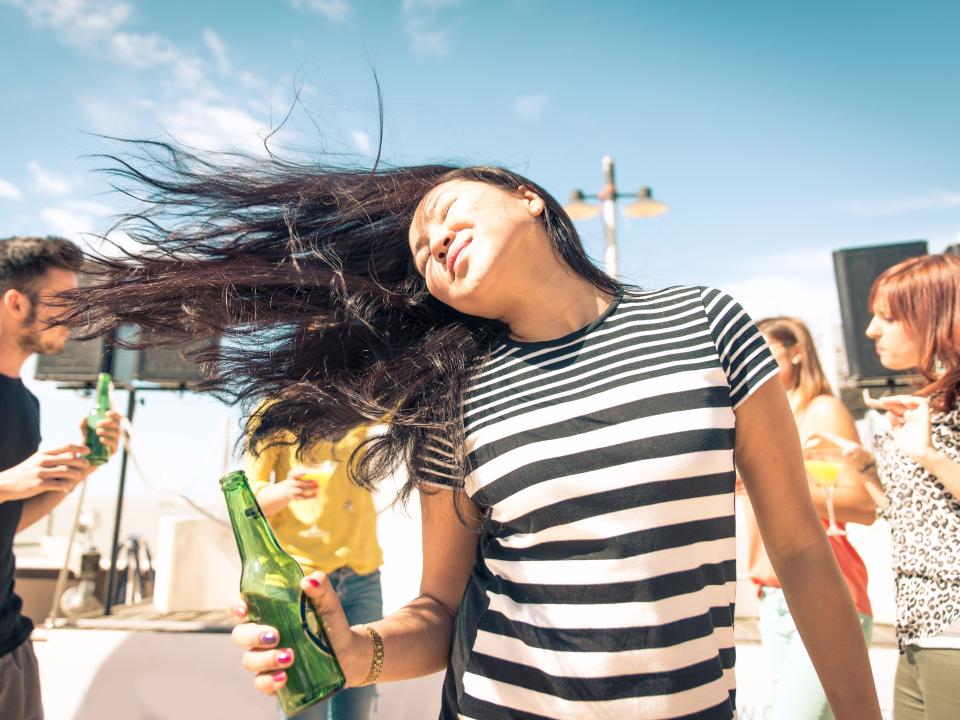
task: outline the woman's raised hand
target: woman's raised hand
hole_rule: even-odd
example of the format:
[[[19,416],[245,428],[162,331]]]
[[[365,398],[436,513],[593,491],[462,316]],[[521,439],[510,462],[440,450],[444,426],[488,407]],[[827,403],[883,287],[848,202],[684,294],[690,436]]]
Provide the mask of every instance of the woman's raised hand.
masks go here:
[[[350,627],[337,595],[326,575],[318,572],[303,578],[301,586],[322,619],[328,638],[344,673],[347,686],[359,685],[365,680],[372,664],[374,653],[372,641],[362,629],[356,630]],[[274,695],[287,681],[286,669],[296,662],[292,649],[285,646],[276,628],[244,621],[235,627],[232,633],[233,642],[246,650],[243,656],[243,667],[254,674],[254,687],[263,694]],[[241,600],[229,609],[233,615],[242,620],[247,620],[248,612],[246,604]]]
[[[891,422],[894,440],[904,453],[914,459],[923,457],[934,451],[931,437],[930,410],[927,398],[911,395],[899,395],[872,399],[867,403],[869,407],[887,412]]]

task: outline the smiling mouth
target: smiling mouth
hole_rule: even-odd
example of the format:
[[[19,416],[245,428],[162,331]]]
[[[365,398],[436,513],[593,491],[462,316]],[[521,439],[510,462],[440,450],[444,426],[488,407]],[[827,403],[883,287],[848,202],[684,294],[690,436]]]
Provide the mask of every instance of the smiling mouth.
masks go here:
[[[472,241],[472,239],[468,239],[453,246],[447,256],[447,266],[449,272],[455,272],[456,262],[462,252]]]

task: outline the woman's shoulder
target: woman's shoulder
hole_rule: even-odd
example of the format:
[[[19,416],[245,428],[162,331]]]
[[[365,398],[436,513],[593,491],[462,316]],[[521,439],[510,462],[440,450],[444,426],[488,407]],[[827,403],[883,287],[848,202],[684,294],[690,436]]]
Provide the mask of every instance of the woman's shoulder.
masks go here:
[[[650,306],[659,306],[702,301],[703,287],[690,285],[674,285],[656,289],[644,289],[634,286],[624,286],[621,295],[621,307]]]
[[[833,395],[824,393],[816,396],[809,401],[803,409],[800,421],[802,431],[809,432],[827,431],[846,436],[856,432],[853,416],[848,408],[840,399]],[[851,440],[858,440],[858,437],[850,437]]]

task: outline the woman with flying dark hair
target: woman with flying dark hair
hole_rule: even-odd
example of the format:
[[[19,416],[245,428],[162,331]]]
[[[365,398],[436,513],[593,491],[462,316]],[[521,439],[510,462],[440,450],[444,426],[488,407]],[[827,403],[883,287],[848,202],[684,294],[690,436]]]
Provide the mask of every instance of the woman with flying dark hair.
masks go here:
[[[135,321],[171,344],[220,333],[230,340],[207,356],[213,375],[206,387],[251,405],[272,398],[252,429],[252,445],[284,429],[306,445],[390,415],[386,434],[370,439],[351,465],[355,481],[368,487],[401,465],[423,509],[423,566],[420,595],[394,614],[367,626],[350,627],[326,577],[314,572],[302,585],[322,616],[349,685],[413,678],[446,668],[441,718],[731,718],[735,711],[733,612],[735,580],[734,456],[756,510],[765,544],[838,718],[880,718],[863,637],[807,489],[798,436],[773,360],[753,323],[734,300],[715,290],[694,286],[644,292],[622,286],[589,263],[570,219],[551,195],[525,178],[501,168],[430,166],[354,171],[294,165],[274,159],[222,168],[163,145],[147,149],[154,171],[126,159],[116,173],[136,183],[148,209],[125,222],[126,232],[149,248],[121,260],[103,260],[98,287],[82,292],[82,320],[97,332]],[[275,629],[245,622],[233,632],[258,690],[271,694],[286,681],[284,644]]]
[[[865,333],[875,341],[880,362],[890,370],[918,370],[927,383],[914,394],[873,399],[868,405],[887,412],[893,429],[874,438],[876,457],[857,444],[830,437],[843,448],[851,467],[857,468],[867,489],[873,489],[878,514],[889,522],[896,597],[896,628],[901,651],[894,687],[894,720],[945,720],[960,717],[960,467],[960,257],[944,254],[910,258],[884,271],[872,285],[869,301],[873,317]]]

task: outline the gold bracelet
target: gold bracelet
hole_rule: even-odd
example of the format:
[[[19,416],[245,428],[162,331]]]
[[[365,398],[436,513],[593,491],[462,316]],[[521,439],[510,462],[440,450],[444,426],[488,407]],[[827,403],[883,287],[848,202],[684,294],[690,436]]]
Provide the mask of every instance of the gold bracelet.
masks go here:
[[[373,643],[374,649],[374,657],[368,675],[361,685],[368,685],[376,682],[382,672],[384,655],[382,638],[377,630],[370,625],[363,625],[364,629],[370,637]]]

